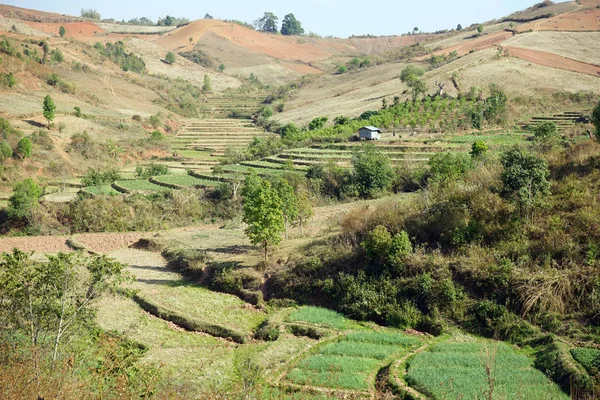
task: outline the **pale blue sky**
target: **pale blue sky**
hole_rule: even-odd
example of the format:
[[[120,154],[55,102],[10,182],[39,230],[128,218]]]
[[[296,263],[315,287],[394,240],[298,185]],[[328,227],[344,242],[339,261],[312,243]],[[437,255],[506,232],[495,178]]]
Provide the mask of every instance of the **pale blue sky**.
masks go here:
[[[307,33],[311,31],[323,35],[346,37],[352,34],[361,34],[392,35],[405,33],[417,26],[424,31],[431,31],[454,28],[459,23],[466,27],[471,24],[505,16],[515,11],[527,8],[540,0],[376,0],[301,0],[292,2],[277,0],[220,0],[215,1],[167,0],[88,0],[84,2],[69,0],[3,0],[8,4],[22,7],[73,15],[79,15],[81,8],[91,8],[100,12],[103,18],[128,19],[145,16],[153,20],[168,15],[188,18],[192,20],[202,18],[207,12],[219,19],[237,19],[251,23],[262,15],[264,11],[270,11],[276,14],[281,20],[286,13],[293,13],[301,21]]]

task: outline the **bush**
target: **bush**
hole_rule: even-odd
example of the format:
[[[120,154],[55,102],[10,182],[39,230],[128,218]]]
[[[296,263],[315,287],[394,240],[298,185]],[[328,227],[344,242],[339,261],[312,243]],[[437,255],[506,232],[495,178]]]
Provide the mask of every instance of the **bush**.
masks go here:
[[[557,138],[558,134],[557,127],[555,123],[550,121],[544,121],[534,126],[532,130],[534,134],[535,138],[541,141],[549,141]]]
[[[174,64],[176,60],[175,56],[172,52],[168,52],[165,57],[165,61],[170,64]]]
[[[428,163],[430,168],[430,181],[445,184],[456,181],[464,175],[472,166],[471,161],[466,154],[458,153],[442,152],[444,153],[438,153],[431,157]]]
[[[10,219],[23,219],[28,217],[33,209],[36,207],[43,193],[43,189],[30,178],[24,180],[15,184],[13,188],[13,193],[9,200],[9,205],[7,209],[7,214]]]
[[[60,49],[57,49],[53,51],[52,55],[51,60],[58,63],[62,63],[64,60],[64,56]]]
[[[162,124],[162,120],[160,116],[161,115],[156,114],[149,117],[148,121],[151,126],[155,129],[159,128]]]
[[[82,184],[87,187],[92,186],[96,186],[109,185],[121,179],[120,173],[118,169],[114,168],[110,168],[103,170],[101,169],[89,168],[83,176],[81,180]]]
[[[593,110],[591,117],[591,121],[592,123],[595,127],[595,132],[597,140],[600,142],[600,103],[598,103],[598,104]]]
[[[308,128],[310,129],[308,130],[315,130],[322,129],[328,121],[328,117],[317,117],[319,118],[314,118],[309,124]]]
[[[9,158],[13,156],[13,152],[12,148],[8,142],[4,141],[0,142],[0,157],[4,160]]]
[[[147,179],[154,176],[167,175],[169,171],[168,167],[164,165],[151,163],[151,164],[145,167],[138,165],[136,168],[136,177],[140,179]]]
[[[24,137],[18,142],[17,147],[17,154],[23,159],[27,157],[30,157],[32,153],[32,143],[30,139],[26,137]]]
[[[365,198],[372,198],[379,192],[387,191],[391,187],[394,177],[394,171],[388,156],[374,146],[366,146],[363,150],[355,152],[352,157],[353,177],[360,195]]]
[[[474,141],[472,145],[470,153],[471,157],[474,159],[480,158],[486,154],[488,150],[488,146],[482,141]]]
[[[74,109],[74,115],[79,118],[82,116],[81,108],[77,106],[75,106]]]
[[[11,88],[15,86],[17,82],[12,72],[8,72],[10,73],[1,73],[0,76],[0,84],[7,87]]]
[[[164,135],[161,132],[157,130],[150,132],[150,140],[153,141],[161,141],[165,139]]]

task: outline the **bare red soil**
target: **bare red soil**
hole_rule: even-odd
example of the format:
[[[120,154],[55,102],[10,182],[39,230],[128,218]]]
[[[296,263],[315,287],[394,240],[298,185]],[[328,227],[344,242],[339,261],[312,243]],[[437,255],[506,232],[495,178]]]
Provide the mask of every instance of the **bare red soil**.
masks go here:
[[[0,4],[0,15],[6,17],[24,20],[42,22],[72,22],[81,21],[81,18],[46,12],[36,10],[28,9],[2,4]]]
[[[516,57],[529,62],[548,67],[566,70],[600,77],[600,66],[581,62],[554,54],[545,52],[542,51],[509,46],[504,48],[510,56]]]
[[[554,17],[521,25],[517,28],[520,32],[533,31],[596,31],[600,30],[600,9],[587,9],[569,13],[568,13]],[[600,4],[600,0],[597,3]]]

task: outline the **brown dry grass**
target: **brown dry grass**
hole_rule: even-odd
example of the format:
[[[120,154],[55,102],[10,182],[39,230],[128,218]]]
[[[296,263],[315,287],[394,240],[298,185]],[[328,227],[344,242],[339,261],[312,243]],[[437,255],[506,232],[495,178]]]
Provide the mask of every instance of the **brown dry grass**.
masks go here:
[[[565,57],[587,63],[596,64],[600,64],[600,59],[598,55],[600,52],[600,32],[536,32],[517,35],[503,43],[503,45],[520,47],[528,49],[538,50],[553,53]]]

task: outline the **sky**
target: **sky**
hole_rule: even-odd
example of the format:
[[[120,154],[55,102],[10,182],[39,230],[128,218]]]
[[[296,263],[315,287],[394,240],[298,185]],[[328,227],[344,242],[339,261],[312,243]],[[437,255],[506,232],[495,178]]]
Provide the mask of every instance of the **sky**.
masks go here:
[[[472,24],[506,16],[513,12],[527,8],[542,0],[418,0],[414,1],[398,0],[302,0],[293,2],[277,0],[231,0],[209,1],[187,0],[88,0],[84,2],[69,0],[2,0],[6,4],[27,8],[78,16],[82,8],[93,9],[99,12],[103,18],[112,18],[119,20],[146,16],[154,21],[167,15],[192,19],[202,19],[207,12],[217,19],[236,19],[251,23],[262,16],[265,11],[273,12],[281,21],[286,14],[293,13],[302,24],[306,32],[313,32],[323,36],[349,37],[353,34],[397,35],[411,31],[417,26],[422,32],[456,28],[458,23],[465,27]]]

